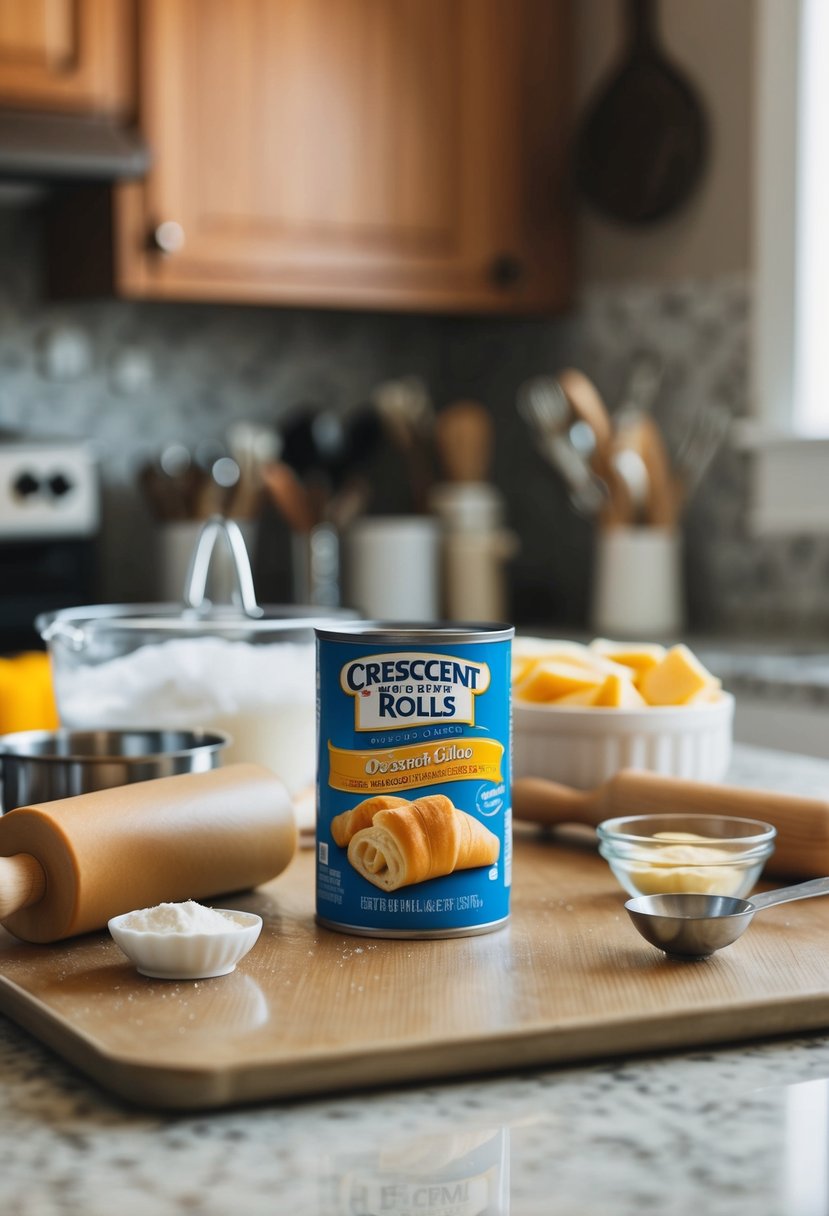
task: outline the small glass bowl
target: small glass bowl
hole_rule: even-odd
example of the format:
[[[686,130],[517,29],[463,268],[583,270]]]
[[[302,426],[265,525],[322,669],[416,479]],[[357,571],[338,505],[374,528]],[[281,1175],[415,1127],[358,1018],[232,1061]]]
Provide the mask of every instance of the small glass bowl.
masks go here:
[[[236,927],[229,926],[227,932],[153,932],[129,928],[123,923],[133,913],[126,913],[109,920],[108,927],[113,939],[136,967],[140,974],[153,978],[185,980],[211,978],[231,973],[239,961],[250,951],[260,935],[263,922],[259,915],[221,908],[224,915],[234,922]]]
[[[774,848],[775,827],[758,820],[708,815],[662,814],[621,817],[606,820],[598,826],[599,851],[624,889],[633,896],[682,892],[722,895],[745,898],[753,888]]]

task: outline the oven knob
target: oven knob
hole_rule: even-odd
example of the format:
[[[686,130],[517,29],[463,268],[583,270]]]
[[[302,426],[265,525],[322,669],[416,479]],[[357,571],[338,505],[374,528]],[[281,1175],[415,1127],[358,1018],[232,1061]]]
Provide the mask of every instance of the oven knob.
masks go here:
[[[24,472],[18,476],[13,485],[14,492],[20,499],[26,499],[39,492],[40,488],[40,481],[29,472]]]
[[[53,496],[60,499],[73,489],[73,484],[63,473],[58,473],[51,476],[48,481],[49,488]]]

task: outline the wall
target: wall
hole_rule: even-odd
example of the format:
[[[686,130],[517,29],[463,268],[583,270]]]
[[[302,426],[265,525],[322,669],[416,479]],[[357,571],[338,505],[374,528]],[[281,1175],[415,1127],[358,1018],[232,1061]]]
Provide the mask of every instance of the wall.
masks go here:
[[[630,352],[647,343],[662,353],[669,371],[658,415],[673,444],[691,424],[700,402],[713,402],[737,416],[746,410],[747,336],[750,296],[744,275],[707,282],[589,286],[575,315],[555,320],[447,319],[222,307],[99,302],[50,304],[39,287],[40,247],[36,214],[0,208],[0,428],[93,438],[98,447],[106,492],[101,599],[110,600],[152,598],[156,560],[154,523],[135,486],[136,470],[167,439],[218,438],[234,417],[274,422],[299,401],[315,400],[343,409],[361,402],[380,378],[414,372],[426,379],[438,406],[458,396],[479,396],[494,412],[497,437],[493,476],[506,498],[509,521],[521,537],[521,550],[511,569],[513,615],[517,621],[584,628],[589,599],[594,527],[573,512],[555,475],[539,457],[515,409],[516,389],[526,377],[573,363],[592,375],[611,406],[617,402]],[[724,449],[691,504],[685,528],[691,624],[703,629],[826,630],[829,619],[829,542],[805,536],[753,542],[745,535],[746,458]],[[273,514],[265,518],[259,557],[263,599],[285,593],[285,538]],[[379,462],[376,510],[401,508],[399,468],[389,459]],[[53,357],[66,340],[79,362],[58,377]]]
[[[524,378],[574,363],[594,378],[611,407],[618,402],[630,353],[645,345],[661,353],[667,380],[656,414],[674,447],[694,424],[701,407],[712,405],[738,417],[747,412],[748,339],[751,310],[749,169],[753,8],[751,0],[663,0],[665,44],[701,89],[712,121],[712,160],[699,194],[681,216],[633,235],[584,212],[579,220],[583,290],[572,316],[550,320],[449,319],[231,307],[141,304],[112,301],[52,304],[43,297],[37,217],[31,209],[0,208],[0,428],[93,437],[100,452],[106,504],[100,596],[104,601],[152,597],[156,532],[135,484],[136,470],[168,439],[218,438],[234,417],[276,422],[293,406],[308,399],[343,409],[359,404],[383,378],[409,373],[424,377],[438,406],[460,396],[477,396],[493,409],[497,434],[493,476],[506,498],[509,521],[521,537],[521,549],[511,569],[513,615],[517,621],[576,629],[587,624],[594,526],[574,513],[556,477],[538,455],[515,409],[516,392]],[[719,453],[689,507],[684,526],[690,623],[696,629],[829,634],[829,537],[750,538],[746,533],[747,458],[726,447]],[[582,100],[618,53],[620,7],[605,0],[579,0],[579,75]],[[262,598],[274,598],[285,589],[285,535],[271,512],[264,519],[259,556]],[[375,510],[405,507],[394,459],[378,463]],[[75,364],[58,375],[54,356],[64,350]]]

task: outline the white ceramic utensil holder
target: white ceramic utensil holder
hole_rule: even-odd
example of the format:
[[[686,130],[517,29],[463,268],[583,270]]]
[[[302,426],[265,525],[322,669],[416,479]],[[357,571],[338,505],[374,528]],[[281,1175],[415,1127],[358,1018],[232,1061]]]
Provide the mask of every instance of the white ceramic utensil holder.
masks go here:
[[[606,527],[597,534],[591,610],[591,625],[594,632],[606,636],[655,639],[674,637],[681,633],[685,623],[681,533],[674,529],[647,527]]]
[[[347,602],[369,618],[379,620],[430,621],[439,617],[439,555],[440,535],[438,521],[426,516],[377,516],[357,520],[348,530],[345,541]]]

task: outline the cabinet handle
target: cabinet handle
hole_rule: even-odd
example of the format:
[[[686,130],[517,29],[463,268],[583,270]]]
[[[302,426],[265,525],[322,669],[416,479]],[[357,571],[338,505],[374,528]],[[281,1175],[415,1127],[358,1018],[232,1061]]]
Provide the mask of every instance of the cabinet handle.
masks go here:
[[[516,287],[524,278],[526,269],[524,262],[513,254],[505,253],[496,256],[490,266],[490,279],[495,286],[502,289],[508,289]]]
[[[173,254],[178,252],[183,248],[185,241],[185,235],[183,227],[176,221],[169,220],[161,223],[154,229],[151,239],[152,246],[158,251],[167,254]]]

